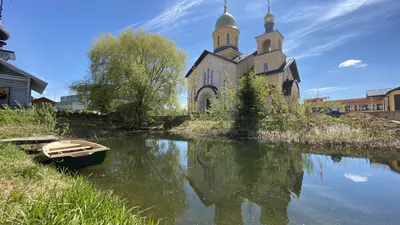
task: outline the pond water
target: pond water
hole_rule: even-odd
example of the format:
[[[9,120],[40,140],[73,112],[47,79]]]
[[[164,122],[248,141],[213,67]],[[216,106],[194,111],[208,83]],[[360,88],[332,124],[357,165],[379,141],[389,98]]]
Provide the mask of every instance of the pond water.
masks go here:
[[[310,154],[297,147],[274,144],[262,144],[255,141],[236,141],[201,139],[187,140],[168,137],[130,137],[125,140],[112,140],[101,143],[111,148],[104,164],[82,169],[82,174],[89,175],[89,179],[99,189],[112,190],[114,194],[126,200],[127,204],[139,206],[139,210],[144,210],[143,214],[161,220],[162,224],[344,224],[400,224],[400,156],[395,155],[368,158],[359,156],[345,157],[338,154],[332,155]]]

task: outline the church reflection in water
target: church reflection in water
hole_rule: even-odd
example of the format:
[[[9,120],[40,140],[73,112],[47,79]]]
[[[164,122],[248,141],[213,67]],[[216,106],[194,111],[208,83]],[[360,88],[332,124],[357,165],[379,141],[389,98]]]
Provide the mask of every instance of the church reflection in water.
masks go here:
[[[259,206],[261,211],[257,219],[262,224],[287,224],[289,220],[287,212],[289,204],[292,198],[298,198],[300,195],[303,176],[303,165],[302,154],[299,152],[283,149],[278,146],[253,146],[254,142],[250,143],[242,142],[237,142],[234,150],[231,144],[213,142],[210,146],[207,142],[197,141],[189,142],[187,159],[188,167],[188,179],[190,184],[202,202],[207,207],[215,205],[214,220],[215,224],[243,224],[244,214],[243,203],[247,202],[251,202]]]

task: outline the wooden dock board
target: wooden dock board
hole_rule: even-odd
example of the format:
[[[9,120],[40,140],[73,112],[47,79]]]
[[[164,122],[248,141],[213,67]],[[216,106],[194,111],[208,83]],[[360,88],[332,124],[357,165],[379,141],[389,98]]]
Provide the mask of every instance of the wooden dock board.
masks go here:
[[[27,144],[36,144],[49,143],[53,142],[58,141],[58,138],[54,136],[43,136],[41,137],[32,137],[20,138],[4,139],[0,139],[0,143],[10,143],[18,145]]]

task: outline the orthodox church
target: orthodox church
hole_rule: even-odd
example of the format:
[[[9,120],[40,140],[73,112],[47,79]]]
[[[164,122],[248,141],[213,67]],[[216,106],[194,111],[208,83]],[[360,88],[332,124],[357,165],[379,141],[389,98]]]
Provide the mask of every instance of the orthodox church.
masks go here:
[[[219,88],[225,87],[230,83],[233,87],[237,87],[240,77],[253,68],[257,76],[264,76],[268,83],[276,83],[282,87],[283,94],[287,97],[299,98],[299,86],[300,78],[295,59],[288,59],[283,52],[282,47],[284,37],[279,31],[274,29],[274,17],[270,10],[270,4],[268,0],[268,12],[264,19],[264,32],[260,35],[256,37],[257,50],[246,54],[241,53],[239,47],[240,31],[235,19],[232,15],[227,12],[227,6],[225,0],[224,12],[218,19],[215,25],[215,29],[212,35],[213,41],[213,52],[205,50],[203,52],[185,76],[188,80],[189,85],[188,92],[188,104],[190,112],[202,112],[210,106],[212,99],[216,97]]]

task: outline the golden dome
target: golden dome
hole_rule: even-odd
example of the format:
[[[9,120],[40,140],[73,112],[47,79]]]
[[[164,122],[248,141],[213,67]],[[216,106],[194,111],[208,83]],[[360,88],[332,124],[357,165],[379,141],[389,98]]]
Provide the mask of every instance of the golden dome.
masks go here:
[[[264,23],[269,23],[274,22],[274,15],[269,12],[268,12],[266,16],[264,18]]]

